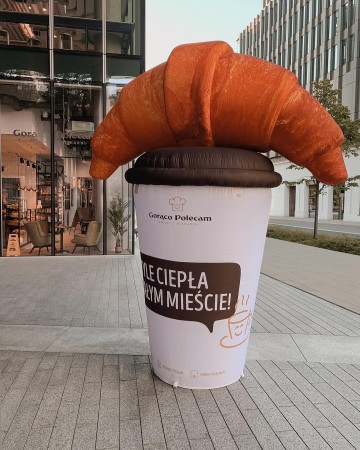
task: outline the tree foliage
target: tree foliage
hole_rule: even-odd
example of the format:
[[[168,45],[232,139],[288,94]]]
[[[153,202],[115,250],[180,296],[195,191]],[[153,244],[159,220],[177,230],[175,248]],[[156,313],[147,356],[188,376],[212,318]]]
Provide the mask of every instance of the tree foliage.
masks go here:
[[[358,150],[360,147],[360,120],[352,120],[349,108],[341,103],[341,90],[333,88],[331,81],[327,79],[313,83],[313,95],[330,114],[340,127],[344,135],[344,141],[342,145],[342,149],[345,156],[358,156],[357,148]]]
[[[341,103],[341,90],[334,88],[330,80],[324,79],[313,84],[313,95],[322,105],[328,112],[340,127],[344,136],[344,140],[342,146],[342,150],[345,157],[355,156],[359,156],[358,151],[360,147],[360,120],[352,120],[349,108]],[[314,228],[313,238],[317,239],[318,215],[318,200],[319,194],[323,193],[326,185],[321,185],[313,175],[301,178],[294,184],[303,184],[301,183],[314,184],[316,187],[316,200]],[[334,198],[339,197],[341,193],[346,191],[353,187],[359,186],[360,175],[349,177],[345,182],[338,185],[333,186],[334,190]],[[295,164],[291,164],[288,168],[297,170],[304,169]],[[285,184],[289,184],[287,181]]]

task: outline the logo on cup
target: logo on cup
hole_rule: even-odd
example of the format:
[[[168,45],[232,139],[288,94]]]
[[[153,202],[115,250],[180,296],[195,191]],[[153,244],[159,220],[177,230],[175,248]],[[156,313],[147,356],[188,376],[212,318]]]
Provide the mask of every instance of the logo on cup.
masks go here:
[[[183,198],[179,197],[174,197],[169,199],[169,203],[172,207],[172,211],[183,211],[183,208],[186,202],[187,201]]]
[[[228,320],[228,334],[221,339],[220,345],[225,348],[233,348],[241,345],[248,339],[250,332],[252,316],[252,311],[248,309],[244,309],[231,316]],[[247,306],[249,298],[249,294],[245,300],[244,294],[242,297],[242,306]]]

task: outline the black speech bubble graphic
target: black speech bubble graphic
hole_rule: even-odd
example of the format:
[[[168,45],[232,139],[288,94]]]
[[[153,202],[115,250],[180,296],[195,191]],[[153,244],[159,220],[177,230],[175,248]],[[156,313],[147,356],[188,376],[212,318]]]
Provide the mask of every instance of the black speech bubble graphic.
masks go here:
[[[240,284],[241,270],[239,265],[235,263],[202,263],[170,261],[149,256],[141,253],[144,284],[145,300],[147,307],[157,314],[178,320],[202,322],[212,334],[215,321],[230,318],[235,312]]]

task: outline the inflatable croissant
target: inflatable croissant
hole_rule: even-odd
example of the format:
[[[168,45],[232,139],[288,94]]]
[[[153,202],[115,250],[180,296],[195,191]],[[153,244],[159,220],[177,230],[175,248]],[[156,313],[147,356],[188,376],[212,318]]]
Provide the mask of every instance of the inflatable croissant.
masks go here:
[[[234,53],[231,47],[222,41],[181,45],[172,51],[168,61],[138,76],[121,91],[118,101],[97,129],[92,139],[93,155],[90,172],[92,176],[102,179],[109,177],[119,166],[129,162],[141,154],[155,148],[196,146],[201,147],[228,147],[248,149],[260,152],[275,151],[296,164],[308,168],[318,180],[327,184],[337,184],[346,180],[347,175],[341,150],[343,135],[337,124],[317,100],[300,86],[294,74],[279,66],[255,57]]]

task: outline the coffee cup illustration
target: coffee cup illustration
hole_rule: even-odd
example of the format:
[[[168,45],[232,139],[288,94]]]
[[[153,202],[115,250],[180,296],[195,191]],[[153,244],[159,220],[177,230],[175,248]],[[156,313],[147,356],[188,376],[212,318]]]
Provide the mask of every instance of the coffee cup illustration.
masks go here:
[[[225,348],[233,348],[241,345],[248,339],[250,332],[252,316],[252,311],[246,309],[236,313],[228,319],[228,334],[221,339],[220,345]]]

